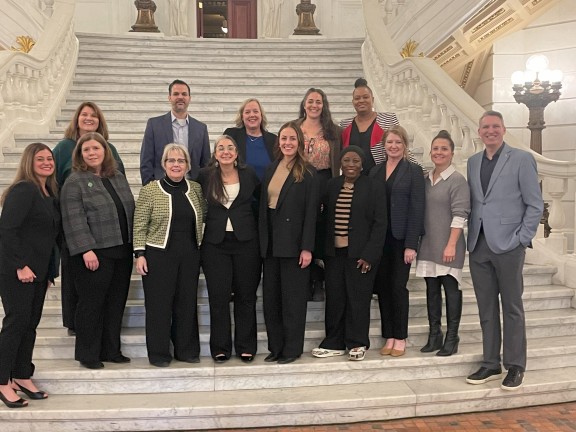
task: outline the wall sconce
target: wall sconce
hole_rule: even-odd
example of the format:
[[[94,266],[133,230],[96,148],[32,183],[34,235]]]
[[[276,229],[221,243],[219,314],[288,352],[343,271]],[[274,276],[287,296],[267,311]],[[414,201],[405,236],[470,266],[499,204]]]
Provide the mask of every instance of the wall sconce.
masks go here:
[[[223,33],[227,34],[228,32],[228,24],[226,19],[224,18],[223,22],[222,23],[221,29]]]

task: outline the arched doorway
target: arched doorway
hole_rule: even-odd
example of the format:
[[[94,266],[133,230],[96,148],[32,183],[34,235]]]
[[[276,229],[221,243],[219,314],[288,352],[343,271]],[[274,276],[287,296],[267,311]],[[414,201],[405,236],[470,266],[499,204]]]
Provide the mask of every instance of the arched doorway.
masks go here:
[[[257,39],[257,0],[199,0],[197,3],[197,37],[202,38],[224,38],[247,39]]]

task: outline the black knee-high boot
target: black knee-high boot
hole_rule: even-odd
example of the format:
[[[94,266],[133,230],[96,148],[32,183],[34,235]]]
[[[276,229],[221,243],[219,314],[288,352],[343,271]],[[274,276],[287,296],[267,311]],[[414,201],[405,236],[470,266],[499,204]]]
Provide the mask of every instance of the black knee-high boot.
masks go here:
[[[439,356],[449,356],[458,352],[459,340],[458,331],[462,313],[462,292],[458,288],[458,282],[451,276],[442,276],[442,283],[444,287],[446,300],[447,328],[446,336],[443,347],[437,354]]]
[[[427,344],[419,350],[425,353],[439,350],[442,347],[443,335],[441,327],[442,305],[441,286],[439,278],[426,277],[425,279],[427,288],[426,291],[427,307],[429,326],[429,335]]]

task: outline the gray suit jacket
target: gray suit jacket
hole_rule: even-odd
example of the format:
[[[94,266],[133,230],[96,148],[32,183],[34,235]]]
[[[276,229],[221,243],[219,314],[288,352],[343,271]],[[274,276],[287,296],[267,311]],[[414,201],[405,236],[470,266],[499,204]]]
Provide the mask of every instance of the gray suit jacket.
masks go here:
[[[174,142],[171,115],[170,111],[168,113],[161,116],[151,118],[148,120],[142,144],[140,156],[140,167],[141,179],[143,186],[153,180],[163,179],[164,175],[164,171],[161,165],[161,157],[165,146],[170,143]],[[210,158],[210,148],[208,131],[206,125],[188,115],[188,149],[191,159],[191,169],[187,177],[195,181],[199,173],[199,169],[207,164]]]
[[[529,246],[536,232],[543,210],[543,202],[538,180],[536,163],[534,157],[526,151],[511,147],[505,143],[490,180],[486,194],[483,193],[480,178],[481,165],[484,152],[477,153],[468,160],[467,172],[471,198],[471,212],[468,224],[468,249],[471,253],[475,248],[482,225],[488,246],[494,253],[501,254],[512,250],[521,245],[525,247]]]

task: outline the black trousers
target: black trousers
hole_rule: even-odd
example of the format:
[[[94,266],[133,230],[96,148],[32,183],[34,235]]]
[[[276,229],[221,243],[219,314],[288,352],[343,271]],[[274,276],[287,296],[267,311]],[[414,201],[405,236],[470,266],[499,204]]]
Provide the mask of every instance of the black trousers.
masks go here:
[[[120,336],[122,321],[128,293],[133,262],[131,254],[121,258],[112,258],[103,256],[98,250],[94,250],[99,259],[99,267],[95,272],[86,268],[81,254],[72,256],[70,261],[73,267],[75,284],[78,292],[78,302],[75,319],[76,340],[75,353],[75,359],[82,362],[92,362],[111,359],[121,354]]]
[[[32,361],[33,351],[36,338],[36,329],[41,318],[47,287],[47,281],[25,283],[19,282],[15,270],[13,275],[0,275],[0,294],[5,314],[0,333],[0,385],[6,385],[10,379],[29,379],[33,374],[35,367]]]
[[[325,328],[326,336],[320,345],[321,348],[340,350],[364,346],[369,347],[370,306],[372,294],[378,263],[371,263],[372,269],[366,273],[361,273],[361,268],[357,268],[358,258],[347,258],[347,247],[341,250],[337,250],[337,257],[325,257],[326,283]]]
[[[174,349],[174,357],[179,360],[191,359],[200,355],[200,347],[197,311],[197,296],[200,262],[200,252],[191,240],[191,234],[172,233],[168,247],[164,250],[147,248],[146,253],[148,268],[148,275],[142,277],[145,296],[146,322],[146,340],[149,360],[153,362],[172,361],[170,345],[171,341]]]
[[[78,301],[78,294],[74,282],[74,273],[70,264],[70,256],[68,248],[64,245],[61,251],[61,274],[60,278],[61,282],[61,301],[63,325],[69,329],[75,329],[75,321],[76,309]]]
[[[257,350],[256,303],[256,294],[262,271],[262,261],[259,251],[258,238],[243,242],[238,241],[233,233],[227,233],[224,241],[219,244],[213,244],[205,242],[202,246],[202,266],[206,280],[209,297],[210,317],[210,349],[213,357],[219,354],[223,354],[230,358],[232,351],[232,341],[230,303],[232,292],[234,293],[234,348],[237,355],[244,353],[249,354],[255,354]]]
[[[408,336],[408,328],[409,294],[407,286],[411,264],[404,264],[404,241],[395,239],[388,231],[386,238],[383,254],[376,277],[374,290],[378,295],[378,299],[381,318],[382,334],[383,338],[406,339]]]
[[[263,308],[268,340],[268,348],[271,353],[281,357],[298,357],[303,353],[309,279],[309,267],[303,269],[298,265],[299,257],[285,258],[268,257],[264,259],[263,274]]]

